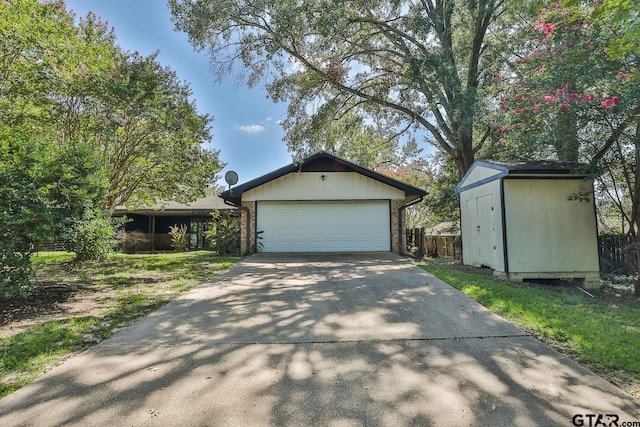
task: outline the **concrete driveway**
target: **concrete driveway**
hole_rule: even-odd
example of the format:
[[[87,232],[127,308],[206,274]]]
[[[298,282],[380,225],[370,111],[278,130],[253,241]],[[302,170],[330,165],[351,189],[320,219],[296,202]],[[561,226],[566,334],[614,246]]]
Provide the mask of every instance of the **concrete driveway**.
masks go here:
[[[622,421],[640,421],[640,402],[534,339],[434,277],[392,253],[373,254],[255,255],[88,351],[74,357],[31,384],[0,401],[0,425],[189,426],[429,426],[529,426],[572,425],[572,417],[583,414],[612,414]]]

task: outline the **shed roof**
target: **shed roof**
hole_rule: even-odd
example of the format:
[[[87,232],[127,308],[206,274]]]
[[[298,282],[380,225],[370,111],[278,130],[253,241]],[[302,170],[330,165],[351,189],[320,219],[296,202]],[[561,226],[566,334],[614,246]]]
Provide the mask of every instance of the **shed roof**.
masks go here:
[[[460,193],[464,191],[498,179],[527,177],[550,178],[558,177],[579,179],[583,179],[588,176],[583,170],[585,165],[575,162],[565,162],[548,160],[534,161],[515,160],[511,161],[481,160],[476,160],[456,187],[456,193]],[[474,172],[479,168],[485,168],[495,170],[495,173],[480,179],[473,179]]]
[[[210,195],[188,203],[181,203],[174,201],[161,201],[152,206],[144,206],[134,209],[127,209],[124,205],[117,206],[114,210],[114,214],[118,215],[133,214],[141,214],[148,215],[152,214],[157,216],[176,215],[206,215],[215,210],[237,209],[235,207],[225,204],[223,200],[216,195]]]
[[[415,196],[415,198],[422,197],[428,193],[424,190],[402,182],[329,153],[322,151],[311,156],[300,162],[295,162],[254,179],[223,192],[219,197],[239,206],[244,192],[252,189],[281,177],[287,174],[297,172],[356,172],[375,180],[404,191],[406,197]]]

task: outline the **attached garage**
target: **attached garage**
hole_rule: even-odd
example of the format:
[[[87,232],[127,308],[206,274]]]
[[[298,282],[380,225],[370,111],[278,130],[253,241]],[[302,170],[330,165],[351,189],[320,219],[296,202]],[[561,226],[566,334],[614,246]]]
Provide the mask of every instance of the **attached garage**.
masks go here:
[[[266,201],[258,203],[257,214],[257,230],[263,230],[262,237],[263,242],[262,252],[304,252],[349,251],[391,251],[390,206],[389,201],[376,201],[317,201],[307,202],[297,201],[275,202]]]
[[[403,213],[405,208],[417,202],[426,194],[424,190],[414,187],[322,151],[300,163],[294,163],[251,181],[237,186],[220,195],[226,202],[240,208],[242,213],[242,253],[249,253],[253,251],[278,252],[402,251],[403,247]]]

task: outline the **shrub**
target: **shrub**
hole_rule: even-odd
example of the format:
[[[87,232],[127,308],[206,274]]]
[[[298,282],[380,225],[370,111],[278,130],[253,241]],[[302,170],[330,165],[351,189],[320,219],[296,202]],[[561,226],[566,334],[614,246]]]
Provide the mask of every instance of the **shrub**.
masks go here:
[[[237,216],[226,213],[222,213],[218,210],[211,212],[213,222],[210,224],[210,228],[205,233],[205,237],[210,240],[211,246],[219,255],[232,254],[239,253],[240,232],[239,219]]]

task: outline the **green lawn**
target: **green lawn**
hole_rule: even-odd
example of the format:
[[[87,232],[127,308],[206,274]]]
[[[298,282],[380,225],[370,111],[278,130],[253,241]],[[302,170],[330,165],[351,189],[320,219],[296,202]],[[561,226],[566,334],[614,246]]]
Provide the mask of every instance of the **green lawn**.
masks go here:
[[[0,338],[0,398],[9,394],[31,381],[49,368],[56,365],[69,354],[108,338],[116,328],[121,327],[165,304],[181,293],[213,277],[236,262],[241,258],[222,258],[209,251],[142,255],[113,254],[104,262],[92,262],[77,266],[72,264],[73,254],[61,252],[38,253],[33,259],[34,268],[40,285],[32,297],[21,300],[1,301],[3,320],[0,330],[5,338]],[[9,328],[18,324],[21,319],[34,324],[15,334]],[[64,314],[72,307],[77,313],[73,315]],[[25,316],[24,312],[37,313],[41,315]]]
[[[623,388],[640,398],[637,394],[640,381],[640,305],[637,298],[619,296],[615,298],[602,291],[594,291],[595,299],[578,292],[562,292],[560,288],[544,287],[500,281],[486,275],[465,273],[443,263],[427,261],[418,265],[482,304],[489,309],[507,319],[552,346],[570,355],[576,360],[613,381]]]

